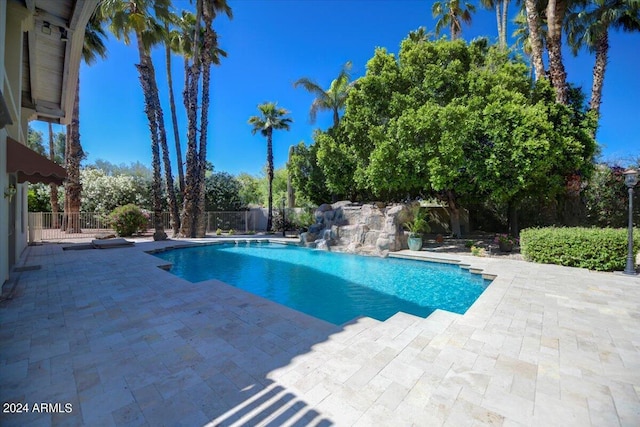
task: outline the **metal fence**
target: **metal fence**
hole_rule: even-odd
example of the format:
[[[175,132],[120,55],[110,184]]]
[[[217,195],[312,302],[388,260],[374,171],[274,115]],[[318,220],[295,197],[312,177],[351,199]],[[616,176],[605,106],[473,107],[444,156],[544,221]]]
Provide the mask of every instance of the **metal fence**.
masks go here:
[[[55,241],[59,240],[85,238],[100,234],[113,233],[106,215],[88,212],[66,215],[62,213],[54,214],[50,212],[28,212],[29,242]],[[206,233],[214,233],[219,229],[226,232],[232,229],[240,233],[245,232],[262,231],[262,219],[263,213],[259,208],[246,211],[226,212],[206,212]],[[165,230],[171,230],[170,217],[169,212],[162,212],[162,222]],[[154,218],[152,212],[148,227],[149,231],[153,229]]]

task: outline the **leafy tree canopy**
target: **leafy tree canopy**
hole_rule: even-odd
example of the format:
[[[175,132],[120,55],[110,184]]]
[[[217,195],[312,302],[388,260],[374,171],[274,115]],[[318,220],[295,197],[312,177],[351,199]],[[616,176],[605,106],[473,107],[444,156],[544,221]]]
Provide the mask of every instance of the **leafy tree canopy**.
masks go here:
[[[205,207],[207,211],[235,211],[243,209],[245,206],[241,197],[241,183],[229,173],[223,172],[215,172],[205,177]]]
[[[440,40],[428,41],[409,38],[403,41],[397,58],[383,49],[377,49],[368,64],[366,75],[356,81],[347,101],[345,113],[338,127],[327,132],[318,131],[308,152],[316,151],[316,160],[329,192],[362,199],[373,197],[389,201],[444,194],[449,202],[477,197],[491,198],[505,205],[517,205],[525,194],[540,193],[556,194],[562,191],[569,175],[589,176],[596,145],[590,135],[594,121],[585,111],[584,97],[574,89],[568,106],[555,104],[553,91],[544,79],[535,84],[530,81],[526,63],[481,39],[472,42]],[[301,188],[306,188],[303,182],[298,182]]]
[[[115,176],[118,175],[123,175],[142,178],[148,180],[152,180],[152,170],[147,166],[138,161],[127,164],[123,163],[117,164],[101,159],[97,159],[92,165],[88,165],[87,168],[100,169],[107,175]]]

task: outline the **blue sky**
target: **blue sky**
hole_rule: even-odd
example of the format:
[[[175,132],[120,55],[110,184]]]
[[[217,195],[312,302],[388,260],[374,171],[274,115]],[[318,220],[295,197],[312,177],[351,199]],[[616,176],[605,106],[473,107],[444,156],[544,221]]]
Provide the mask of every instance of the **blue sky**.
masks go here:
[[[325,129],[331,124],[331,113],[320,113],[315,125],[309,124],[308,113],[313,97],[301,88],[294,89],[292,83],[300,77],[310,77],[326,88],[347,60],[353,61],[353,79],[363,75],[366,63],[378,45],[396,54],[401,41],[410,31],[424,25],[429,31],[435,27],[430,1],[416,0],[229,0],[234,14],[233,21],[221,16],[215,23],[221,48],[228,52],[228,57],[213,70],[209,124],[208,158],[219,172],[259,174],[266,161],[266,142],[259,134],[252,136],[247,119],[256,113],[259,102],[274,101],[291,112],[293,123],[289,132],[279,131],[274,133],[274,160],[277,168],[285,164],[289,146],[302,141],[311,144],[313,129],[319,127]],[[81,70],[81,142],[88,155],[85,165],[101,158],[117,164],[139,161],[149,166],[151,160],[150,139],[137,72],[134,65],[138,60],[135,45],[127,46],[111,37],[108,43],[108,58],[90,67],[83,64]],[[605,160],[620,161],[623,165],[640,156],[640,81],[637,77],[640,34],[614,33],[610,36],[610,54],[603,96],[600,126],[597,136]],[[585,53],[575,58],[566,50],[565,61],[569,81],[590,92],[593,57]],[[478,36],[497,37],[494,12],[477,7],[471,26],[463,27],[463,38],[470,40]],[[167,91],[164,52],[157,48],[153,54],[164,111],[171,157],[175,156]],[[179,108],[180,134],[184,148],[186,130],[182,104],[182,58],[173,56],[173,72],[176,98]],[[187,0],[173,1],[176,9],[191,8]],[[46,124],[34,122],[33,127],[46,133]],[[510,22],[509,35],[515,27]]]

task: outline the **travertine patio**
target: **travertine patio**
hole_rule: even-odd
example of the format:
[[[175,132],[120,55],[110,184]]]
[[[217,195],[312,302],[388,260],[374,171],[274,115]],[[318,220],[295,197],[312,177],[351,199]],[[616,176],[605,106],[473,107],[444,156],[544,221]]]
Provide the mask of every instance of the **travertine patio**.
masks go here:
[[[499,276],[464,316],[438,311],[426,320],[400,313],[383,323],[365,317],[339,328],[215,281],[191,284],[157,267],[163,261],[143,252],[175,242],[140,242],[130,248],[65,252],[56,244],[29,247],[20,262],[27,270],[19,273],[13,299],[0,303],[0,398],[1,402],[51,403],[56,413],[0,414],[2,426],[55,425],[271,425],[433,425],[640,426],[640,278],[502,259],[447,256]],[[66,403],[71,403],[71,412],[64,413]]]

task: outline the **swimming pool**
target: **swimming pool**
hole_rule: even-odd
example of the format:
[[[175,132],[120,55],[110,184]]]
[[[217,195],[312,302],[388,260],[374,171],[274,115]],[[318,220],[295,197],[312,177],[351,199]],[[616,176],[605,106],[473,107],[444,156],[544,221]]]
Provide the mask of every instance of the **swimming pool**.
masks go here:
[[[332,323],[339,325],[360,316],[367,316],[383,321],[400,311],[426,318],[437,308],[463,314],[481,294],[490,282],[457,266],[404,259],[371,257],[322,251],[275,243],[254,243],[240,242],[176,249],[153,254],[172,263],[171,273],[195,283],[210,279],[217,279],[234,286]]]

